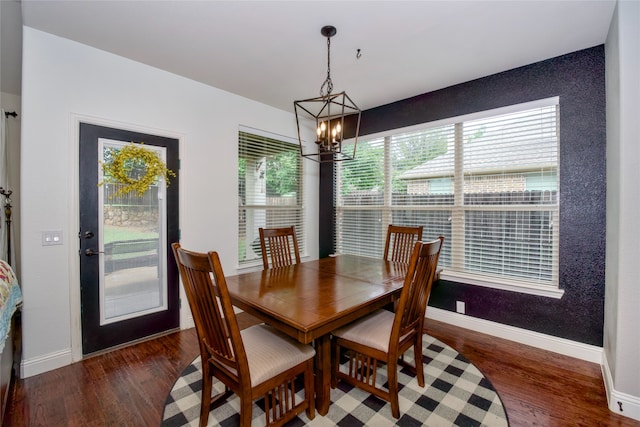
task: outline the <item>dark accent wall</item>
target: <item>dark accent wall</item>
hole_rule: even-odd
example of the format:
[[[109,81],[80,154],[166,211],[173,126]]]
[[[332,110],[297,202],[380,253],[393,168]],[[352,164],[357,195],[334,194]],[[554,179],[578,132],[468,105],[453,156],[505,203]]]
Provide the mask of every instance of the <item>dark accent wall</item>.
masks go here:
[[[605,257],[605,202],[606,179],[605,66],[604,45],[590,48],[364,111],[362,115],[361,136],[427,122],[555,96],[560,98],[560,203],[559,282],[564,294],[561,300],[446,281],[435,283],[429,305],[454,312],[457,300],[465,301],[467,315],[592,345],[603,346]],[[333,235],[333,209],[333,180],[325,174],[320,175],[320,235]],[[333,252],[329,239],[320,239],[320,255]]]
[[[319,257],[324,258],[334,253],[335,215],[333,191],[334,183],[333,175],[334,173],[334,167],[333,163],[320,163],[319,198]]]

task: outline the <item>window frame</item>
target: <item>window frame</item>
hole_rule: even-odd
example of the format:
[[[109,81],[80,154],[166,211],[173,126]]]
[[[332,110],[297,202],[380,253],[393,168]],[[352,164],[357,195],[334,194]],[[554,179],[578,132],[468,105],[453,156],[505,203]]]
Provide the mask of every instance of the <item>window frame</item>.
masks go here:
[[[440,274],[441,279],[455,282],[554,298],[561,298],[564,292],[559,283],[559,243],[560,239],[559,222],[560,203],[559,178],[560,163],[559,154],[560,136],[559,97],[552,97],[454,117],[386,131],[365,136],[367,141],[384,139],[384,184],[385,188],[383,205],[357,206],[354,210],[379,210],[382,223],[390,223],[393,211],[416,210],[424,211],[451,210],[451,216],[461,217],[464,225],[464,213],[468,211],[476,211],[484,209],[492,209],[505,212],[522,210],[531,211],[553,211],[552,223],[555,229],[553,244],[553,276],[550,284],[535,283],[524,280],[513,280],[507,277],[495,277],[444,268]],[[507,205],[504,209],[494,209],[497,207],[490,204],[487,208],[476,205],[465,205],[462,200],[464,195],[461,184],[455,186],[459,189],[454,191],[454,203],[447,205],[428,205],[419,207],[392,205],[391,200],[391,191],[387,191],[391,186],[391,164],[389,152],[390,138],[394,136],[448,126],[460,126],[464,123],[476,120],[550,106],[556,106],[557,122],[557,141],[558,157],[556,161],[556,170],[558,186],[556,192],[557,202],[551,205],[523,207],[519,205],[511,206]],[[336,184],[335,191],[336,237],[336,253],[340,248],[341,213],[347,211],[350,207],[341,206],[340,197],[341,189],[338,184],[340,168],[336,168],[336,173],[334,177]],[[463,262],[454,253],[464,253],[463,240],[454,238],[448,241],[452,262]],[[456,163],[461,168],[454,174],[454,179],[462,179],[461,166]],[[457,232],[452,228],[452,235]],[[457,143],[462,144],[461,137]]]

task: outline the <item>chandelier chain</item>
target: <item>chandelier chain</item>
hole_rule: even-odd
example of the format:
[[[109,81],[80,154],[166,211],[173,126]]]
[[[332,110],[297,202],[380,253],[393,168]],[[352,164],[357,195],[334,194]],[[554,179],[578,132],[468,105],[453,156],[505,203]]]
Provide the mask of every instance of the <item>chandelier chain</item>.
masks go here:
[[[320,91],[320,96],[322,97],[329,96],[333,89],[333,84],[330,75],[330,35],[327,38],[327,77],[321,86]],[[326,93],[324,92],[326,88]]]

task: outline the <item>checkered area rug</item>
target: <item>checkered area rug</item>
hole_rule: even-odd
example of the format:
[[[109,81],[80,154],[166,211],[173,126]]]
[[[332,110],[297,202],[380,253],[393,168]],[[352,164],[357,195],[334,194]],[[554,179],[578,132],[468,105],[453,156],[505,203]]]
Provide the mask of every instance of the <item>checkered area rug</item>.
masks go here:
[[[401,369],[399,376],[399,390],[400,419],[393,418],[388,403],[366,392],[342,383],[335,389],[331,389],[331,403],[327,416],[320,416],[317,412],[314,420],[309,420],[304,412],[286,426],[339,426],[343,427],[368,426],[443,426],[484,426],[497,427],[509,425],[504,406],[492,385],[475,366],[463,356],[445,344],[425,334],[423,341],[423,358],[425,378],[425,388],[420,387],[413,375]],[[173,387],[165,403],[162,427],[187,426],[198,426],[201,384],[201,364],[199,356],[184,371]],[[227,402],[211,411],[208,426],[237,426],[239,422],[239,400],[234,394]],[[252,427],[263,426],[265,422],[262,402],[258,399],[253,406]],[[378,378],[382,385],[386,382],[386,367],[379,368]],[[222,384],[214,380],[214,394],[223,390]],[[411,349],[404,355],[407,361],[413,362]],[[302,389],[299,398],[305,398]]]

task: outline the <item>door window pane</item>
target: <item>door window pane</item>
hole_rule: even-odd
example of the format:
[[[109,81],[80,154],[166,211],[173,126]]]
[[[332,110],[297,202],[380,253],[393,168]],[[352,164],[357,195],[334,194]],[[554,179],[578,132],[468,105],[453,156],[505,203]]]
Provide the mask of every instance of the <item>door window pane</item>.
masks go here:
[[[166,237],[162,230],[166,230],[166,209],[164,197],[166,185],[162,179],[156,182],[141,196],[134,192],[121,195],[117,191],[124,185],[117,183],[104,183],[99,192],[102,252],[100,291],[101,324],[107,324],[167,309],[167,288],[165,259]],[[101,140],[102,162],[107,161],[119,151],[125,144],[119,141]],[[133,165],[131,172],[132,178],[138,178],[146,172],[143,165]],[[164,161],[166,148],[149,146],[144,148],[157,152]]]

